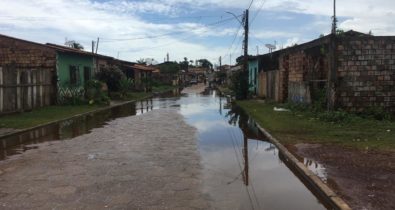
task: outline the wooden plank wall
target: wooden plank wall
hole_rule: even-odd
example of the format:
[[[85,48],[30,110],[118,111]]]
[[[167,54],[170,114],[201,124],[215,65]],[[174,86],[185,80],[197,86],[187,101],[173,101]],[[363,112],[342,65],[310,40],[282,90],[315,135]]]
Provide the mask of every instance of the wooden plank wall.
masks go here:
[[[11,66],[0,67],[0,115],[16,112],[20,112],[32,110],[34,108],[46,106],[53,104],[53,95],[55,91],[54,85],[52,85],[53,72],[49,69],[17,69]]]

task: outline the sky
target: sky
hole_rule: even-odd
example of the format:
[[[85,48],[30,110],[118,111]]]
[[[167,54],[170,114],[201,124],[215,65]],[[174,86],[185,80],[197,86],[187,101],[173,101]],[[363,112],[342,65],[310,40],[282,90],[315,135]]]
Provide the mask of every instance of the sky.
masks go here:
[[[269,52],[264,44],[274,44],[279,49],[295,44],[300,44],[317,38],[322,34],[328,34],[331,29],[331,18],[333,14],[333,0],[174,0],[18,0],[0,0],[0,34],[6,35],[41,43],[53,43],[63,45],[66,40],[74,40],[82,44],[86,50],[91,50],[91,43],[99,37],[98,53],[129,61],[135,61],[142,58],[152,58],[159,62],[163,62],[168,52],[171,61],[180,61],[187,57],[189,61],[205,58],[216,64],[221,56],[223,64],[234,64],[236,58],[242,54],[242,43],[243,31],[239,23],[245,10],[249,8],[250,29],[249,36],[249,54],[263,54]],[[337,2],[338,27],[344,30],[354,30],[367,33],[371,30],[374,35],[395,35],[395,0],[342,0]],[[234,14],[239,20],[229,13]]]

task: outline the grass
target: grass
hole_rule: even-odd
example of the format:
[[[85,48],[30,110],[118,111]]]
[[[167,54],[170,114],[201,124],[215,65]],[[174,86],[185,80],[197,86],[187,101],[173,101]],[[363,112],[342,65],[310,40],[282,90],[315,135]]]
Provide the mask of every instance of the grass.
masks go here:
[[[95,110],[104,106],[96,105],[71,105],[69,106],[49,106],[44,108],[36,109],[30,112],[27,112],[2,116],[0,119],[0,128],[11,128],[20,129],[32,127],[41,124],[73,116],[74,115],[80,114]]]
[[[176,86],[168,85],[156,85],[158,86],[153,86],[152,88],[152,92],[163,92],[173,90],[175,87],[176,89]]]
[[[395,151],[395,122],[384,121],[380,121],[369,119],[358,118],[356,117],[345,123],[336,123],[326,122],[317,118],[310,111],[286,112],[277,112],[273,110],[276,104],[257,102],[259,101],[237,101],[238,104],[263,127],[284,144],[310,143],[333,144],[362,149],[374,149],[388,151]]]
[[[99,109],[107,106],[105,105],[72,105],[62,106],[50,106],[42,108],[36,109],[30,112],[18,113],[4,116],[0,117],[0,128],[9,128],[20,129],[32,127],[42,124],[71,117],[78,114],[81,114]],[[131,92],[122,100],[126,101],[133,100],[138,100],[152,95],[151,93],[141,92]]]

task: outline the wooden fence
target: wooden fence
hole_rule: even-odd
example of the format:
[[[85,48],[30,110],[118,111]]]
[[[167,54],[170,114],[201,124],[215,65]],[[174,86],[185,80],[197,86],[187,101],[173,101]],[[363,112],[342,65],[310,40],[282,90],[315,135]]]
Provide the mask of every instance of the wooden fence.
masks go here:
[[[12,67],[0,67],[0,115],[9,113],[27,111],[39,107],[50,105],[54,103],[56,96],[55,86],[53,84],[53,71],[50,69],[19,69]]]

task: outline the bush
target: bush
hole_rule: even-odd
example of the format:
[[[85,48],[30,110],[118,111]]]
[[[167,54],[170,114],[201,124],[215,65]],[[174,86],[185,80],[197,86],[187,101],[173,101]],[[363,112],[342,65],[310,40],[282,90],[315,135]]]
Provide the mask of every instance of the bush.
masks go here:
[[[351,114],[341,110],[337,111],[333,111],[331,112],[327,111],[319,113],[317,113],[317,116],[320,120],[328,122],[339,123],[345,123],[350,122],[352,118]]]
[[[85,83],[85,97],[89,102],[89,104],[109,104],[110,99],[109,98],[106,93],[102,90],[102,84],[100,81],[96,80],[90,80]]]
[[[126,97],[127,93],[132,90],[134,82],[132,81],[134,80],[124,77],[126,78],[122,78],[119,82],[119,88],[121,95],[122,99],[124,97]]]
[[[105,82],[107,84],[109,91],[118,91],[120,90],[119,83],[122,79],[126,78],[125,74],[119,69],[114,67],[109,67],[111,68],[105,68],[101,69],[101,71],[96,74],[96,78],[101,81]]]
[[[374,106],[366,109],[362,112],[358,113],[361,117],[366,118],[374,119],[377,120],[391,120],[391,115],[390,113],[385,111],[385,109],[381,107]]]

